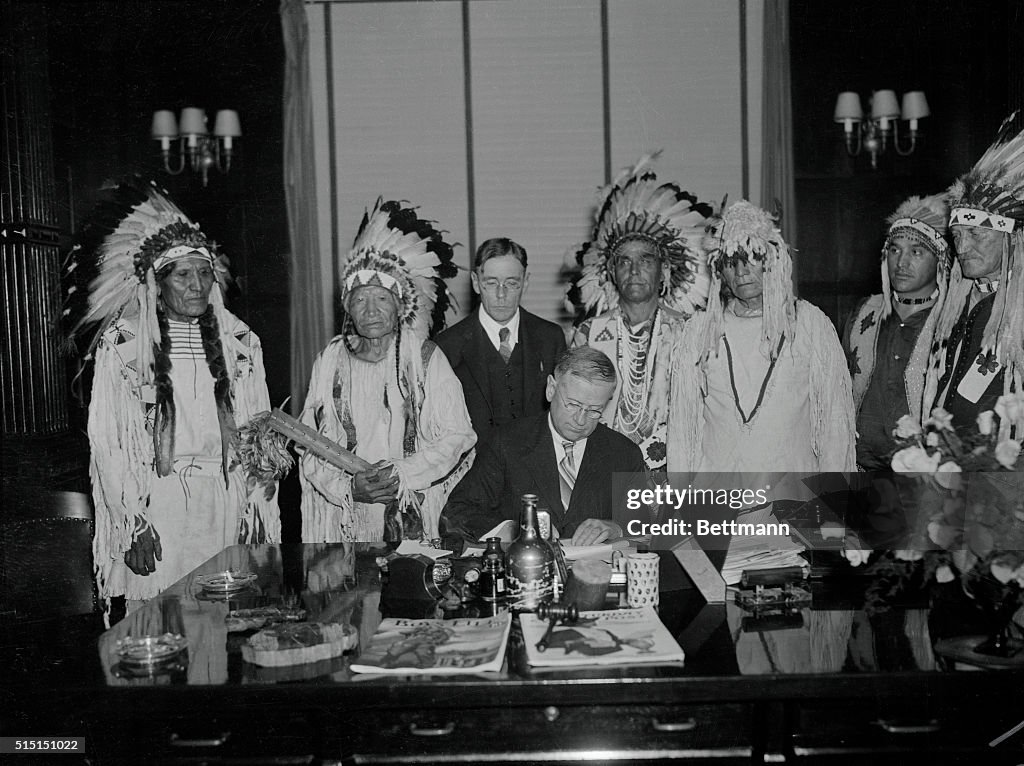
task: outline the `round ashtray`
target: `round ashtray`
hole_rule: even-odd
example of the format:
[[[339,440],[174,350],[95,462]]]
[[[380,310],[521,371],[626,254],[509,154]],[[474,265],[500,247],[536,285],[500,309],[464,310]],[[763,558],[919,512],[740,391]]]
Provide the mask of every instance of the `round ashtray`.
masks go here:
[[[147,668],[175,661],[188,646],[188,640],[179,634],[166,633],[159,636],[128,637],[120,639],[117,644],[117,653],[122,666],[129,668]]]
[[[218,595],[234,593],[250,587],[257,579],[256,574],[248,572],[237,572],[228,570],[211,574],[198,576],[196,580],[205,593]]]

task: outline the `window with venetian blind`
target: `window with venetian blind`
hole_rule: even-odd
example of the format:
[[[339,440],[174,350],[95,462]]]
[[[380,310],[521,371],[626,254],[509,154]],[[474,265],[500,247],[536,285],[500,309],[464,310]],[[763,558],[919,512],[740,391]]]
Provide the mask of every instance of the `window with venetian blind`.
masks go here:
[[[507,235],[529,251],[531,280],[523,305],[543,317],[569,323],[562,304],[566,281],[562,263],[567,249],[587,238],[598,190],[607,177],[651,150],[664,150],[656,169],[663,180],[675,180],[708,202],[743,197],[743,170],[746,165],[749,188],[758,188],[759,120],[760,57],[747,55],[747,70],[741,69],[741,19],[759,55],[762,3],[754,0],[438,0],[432,3],[317,1],[307,3],[314,98],[321,246],[325,255],[350,246],[363,211],[379,196],[410,200],[449,231],[460,263],[468,267],[474,247],[489,237]],[[472,306],[467,273],[451,283],[463,314]],[[324,290],[333,289],[333,262],[323,264]],[[747,118],[746,148],[740,124]]]

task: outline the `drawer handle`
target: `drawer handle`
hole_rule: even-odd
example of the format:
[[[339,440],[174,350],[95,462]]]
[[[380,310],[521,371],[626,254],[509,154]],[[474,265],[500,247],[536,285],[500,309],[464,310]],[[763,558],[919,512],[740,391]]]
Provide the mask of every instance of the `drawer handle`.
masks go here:
[[[697,724],[696,720],[692,717],[682,721],[672,721],[664,722],[657,719],[652,719],[652,726],[656,732],[678,732],[691,731],[695,729]]]
[[[223,732],[218,736],[205,739],[188,739],[182,738],[176,733],[172,733],[170,737],[170,745],[177,747],[218,747],[226,743],[230,737],[231,733],[229,732]]]
[[[884,719],[880,719],[876,722],[886,732],[892,734],[919,734],[934,733],[939,731],[941,727],[938,721],[934,719],[925,722],[917,723],[900,723]]]
[[[455,723],[451,721],[443,726],[431,727],[422,727],[414,722],[409,725],[409,729],[410,733],[416,736],[427,737],[438,737],[450,735],[455,730]]]

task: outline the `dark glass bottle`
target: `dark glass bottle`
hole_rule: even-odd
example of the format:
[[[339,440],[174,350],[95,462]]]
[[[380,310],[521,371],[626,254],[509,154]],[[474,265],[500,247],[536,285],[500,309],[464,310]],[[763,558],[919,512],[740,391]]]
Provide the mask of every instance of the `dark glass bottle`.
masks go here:
[[[537,524],[537,495],[527,494],[522,497],[522,531],[508,549],[506,572],[509,606],[515,612],[534,612],[541,603],[546,603],[552,599],[554,557],[550,545],[540,537]]]
[[[491,537],[486,540],[487,545],[483,557],[479,587],[480,596],[484,601],[493,602],[504,602],[506,597],[506,574],[503,551],[499,537]]]

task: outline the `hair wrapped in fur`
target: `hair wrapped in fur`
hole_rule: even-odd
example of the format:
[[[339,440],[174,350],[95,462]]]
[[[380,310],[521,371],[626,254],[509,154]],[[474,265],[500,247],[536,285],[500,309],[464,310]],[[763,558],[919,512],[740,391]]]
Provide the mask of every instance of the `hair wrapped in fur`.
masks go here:
[[[159,298],[159,281],[178,259],[200,257],[211,263],[216,283],[210,294],[210,306],[199,319],[205,357],[215,383],[215,395],[220,423],[224,474],[227,481],[229,444],[235,433],[230,383],[236,361],[233,355],[224,353],[225,335],[223,292],[230,279],[226,259],[218,252],[217,247],[154,183],[132,178],[113,189],[108,199],[101,201],[80,242],[74,247],[66,263],[67,305],[65,312],[71,323],[67,342],[73,349],[82,335],[89,338],[84,356],[90,357],[107,329],[117,319],[130,320],[136,328],[136,367],[139,385],[153,384],[156,392],[153,433],[157,473],[162,476],[171,473],[174,457],[175,408],[170,373],[172,366],[168,323]]]

